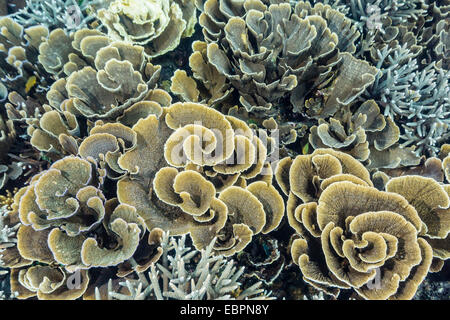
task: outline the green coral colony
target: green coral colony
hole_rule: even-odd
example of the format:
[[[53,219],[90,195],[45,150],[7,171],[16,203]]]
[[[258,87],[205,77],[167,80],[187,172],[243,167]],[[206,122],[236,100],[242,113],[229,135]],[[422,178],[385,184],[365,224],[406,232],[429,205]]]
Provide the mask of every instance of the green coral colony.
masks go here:
[[[10,0],[0,9],[0,179],[1,195],[0,236],[1,296],[5,299],[306,299],[413,299],[429,273],[441,272],[450,256],[450,34],[450,1],[331,0],[321,1],[253,0],[27,0],[25,4]]]

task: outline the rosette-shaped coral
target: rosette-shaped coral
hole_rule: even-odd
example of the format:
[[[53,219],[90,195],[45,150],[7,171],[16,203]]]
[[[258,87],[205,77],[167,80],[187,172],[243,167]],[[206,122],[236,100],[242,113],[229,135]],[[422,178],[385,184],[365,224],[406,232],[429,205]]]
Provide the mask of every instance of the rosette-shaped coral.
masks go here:
[[[2,189],[8,181],[10,179],[17,179],[21,172],[20,167],[15,162],[11,162],[7,155],[10,149],[16,138],[16,131],[13,124],[11,120],[6,120],[4,115],[1,113],[3,113],[0,109],[0,189]]]
[[[445,177],[448,183],[450,183],[450,144],[445,144],[441,146],[440,158],[442,158],[442,169],[443,167]]]
[[[143,47],[136,46],[123,42],[114,42],[105,35],[95,30],[82,29],[71,36],[66,35],[60,28],[50,34],[49,39],[40,46],[39,60],[49,72],[60,75],[64,72],[69,77],[60,79],[54,83],[47,94],[48,99],[51,106],[62,111],[67,111],[75,115],[81,115],[89,119],[102,118],[113,118],[122,114],[124,110],[136,102],[143,100],[155,84],[159,76],[160,67],[152,65],[145,57]],[[60,43],[66,43],[63,47]]]
[[[10,282],[12,291],[17,293],[17,299],[24,299],[36,297],[40,300],[73,300],[81,297],[87,288],[89,283],[89,276],[85,270],[79,271],[79,274],[75,275],[68,272],[62,268],[58,267],[38,265],[11,270],[11,278]]]
[[[385,116],[389,115],[401,127],[400,146],[404,148],[408,147],[415,148],[414,152],[418,155],[435,156],[441,144],[448,140],[450,136],[450,123],[448,118],[450,107],[449,97],[450,88],[449,84],[450,74],[449,70],[439,68],[435,61],[422,68],[409,47],[398,47],[392,48],[387,47],[377,51],[378,60],[377,67],[380,71],[372,85],[368,87],[363,96],[376,100]]]
[[[213,65],[208,62],[207,51],[207,44],[202,41],[195,41],[192,45],[193,52],[189,59],[189,65],[194,77],[190,78],[184,70],[176,70],[171,80],[171,91],[180,97],[182,101],[189,102],[198,102],[207,104],[209,106],[214,106],[227,98],[233,90],[226,77],[217,70]]]
[[[42,93],[49,84],[48,74],[45,71],[38,63],[37,58],[37,54],[39,46],[48,35],[49,31],[45,26],[35,26],[24,29],[24,27],[9,17],[1,17],[0,22],[0,77],[4,86],[10,91],[17,91],[23,96]],[[1,100],[5,97],[0,97]]]
[[[357,161],[349,155],[329,149],[318,149],[312,155],[298,156],[294,159],[288,158],[281,160],[276,170],[277,182],[289,196],[287,208],[288,222],[297,232],[300,237],[292,242],[291,251],[293,260],[300,268],[305,281],[329,294],[337,296],[340,290],[352,288],[364,299],[411,299],[430,269],[433,257],[445,253],[445,238],[449,230],[448,219],[449,198],[442,185],[431,179],[418,176],[409,176],[394,178],[388,182],[387,192],[380,191],[372,187],[368,171]],[[433,243],[438,238],[441,243]]]
[[[295,241],[292,246],[293,259],[300,267],[304,276],[309,282],[336,288],[354,288],[357,293],[367,299],[408,299],[412,298],[418,286],[427,274],[432,258],[432,247],[423,239],[417,236],[420,220],[414,208],[403,198],[395,194],[385,193],[372,188],[348,182],[338,182],[325,189],[317,203],[299,205],[295,211],[296,220],[306,228],[318,231],[320,238],[302,239]],[[311,249],[317,245],[321,246],[321,252],[313,254]],[[324,262],[327,268],[325,272],[320,272],[319,264]]]
[[[109,2],[109,7],[97,11],[97,16],[100,20],[108,29],[108,36],[115,40],[123,40],[130,43],[145,46],[147,54],[152,57],[156,57],[174,49],[178,46],[181,38],[191,36],[197,21],[194,0],[114,0]]]
[[[398,139],[399,133],[399,129],[391,119],[388,120],[380,114],[380,110],[377,104],[372,100],[368,100],[359,106],[355,112],[340,112],[328,121],[323,120],[319,120],[319,125],[311,127],[311,133],[309,137],[309,141],[314,148],[333,148],[348,153],[358,160],[363,161],[368,159],[370,153],[369,146],[376,147],[379,151],[394,144]]]
[[[446,184],[444,185],[440,184],[433,179],[419,176],[410,175],[391,179],[386,185],[386,191],[396,193],[402,195],[416,210],[423,224],[419,234],[430,244],[433,250],[433,256],[438,259],[443,260],[450,258],[450,185]]]
[[[298,156],[294,159],[287,157],[280,160],[275,171],[275,176],[278,184],[284,193],[289,196],[288,205],[288,212],[289,214],[290,204],[294,205],[300,201],[306,203],[317,200],[325,188],[332,183],[337,181],[348,180],[364,185],[372,186],[369,173],[361,163],[348,154],[330,149],[317,149],[312,154]]]
[[[36,296],[40,299],[50,300],[53,299],[75,299],[80,297],[86,289],[88,284],[89,278],[86,272],[82,270],[77,274],[79,281],[76,286],[70,287],[70,283],[69,278],[73,276],[63,268],[55,265],[56,262],[51,251],[49,249],[47,242],[48,230],[38,231],[34,230],[31,226],[24,225],[20,219],[21,199],[28,192],[28,187],[24,187],[17,192],[14,197],[14,201],[9,212],[3,217],[3,221],[11,232],[10,239],[2,239],[1,248],[1,266],[11,268],[10,279],[10,284],[12,292],[17,292],[17,298],[21,299],[25,299]],[[41,176],[39,175],[31,182],[33,183]],[[33,262],[39,262],[34,265]]]
[[[424,58],[422,62],[425,64],[435,61],[438,67],[446,70],[450,70],[450,24],[449,19],[450,17],[449,2],[445,0],[443,1],[435,1],[425,0],[428,6],[426,18],[423,18],[423,28],[421,24],[417,29],[418,33],[417,38],[421,40],[420,43],[425,49],[420,56]]]
[[[312,8],[309,4],[300,0],[293,10],[290,4],[282,1],[267,1],[268,5],[258,0],[250,0],[238,2],[208,0],[198,1],[197,5],[202,12],[199,19],[207,42],[206,55],[208,62],[221,74],[226,77],[239,94],[241,104],[249,111],[273,114],[278,110],[307,114],[312,117],[325,117],[334,113],[340,106],[349,104],[373,81],[376,70],[367,63],[354,58],[351,54],[355,49],[354,42],[358,36],[356,29],[344,15],[328,6],[318,4]],[[319,103],[312,108],[304,105],[309,99],[316,97],[318,90],[322,90],[323,95]]]
[[[91,230],[103,220],[105,212],[103,204],[105,200],[102,192],[98,189],[103,180],[102,173],[97,171],[94,165],[88,161],[73,157],[67,157],[56,162],[46,171],[34,176],[30,184],[20,200],[19,211],[19,216],[23,224],[32,226],[34,230],[42,230],[53,227],[59,227],[71,236]]]
[[[278,226],[284,213],[284,204],[282,198],[271,184],[272,172],[266,160],[268,151],[266,142],[259,138],[244,122],[232,117],[223,115],[219,112],[202,104],[190,103],[177,103],[162,109],[160,115],[154,114],[140,120],[131,128],[136,134],[136,146],[125,152],[118,158],[117,163],[128,175],[122,178],[118,183],[117,195],[120,202],[135,207],[139,216],[143,218],[148,229],[160,228],[174,235],[190,233],[194,245],[198,248],[204,248],[216,237],[215,249],[226,255],[230,255],[241,250],[250,242],[253,235],[261,232],[268,233]]]
[[[82,141],[78,149],[79,155],[86,159],[91,158],[97,162],[101,168],[105,168],[108,177],[113,179],[121,177],[125,172],[117,163],[119,157],[128,150],[132,149],[136,145],[137,135],[132,129],[120,123],[109,123],[105,124],[100,121],[90,130],[90,135]]]
[[[65,278],[66,272],[73,273],[81,272],[87,276],[84,270],[93,267],[119,266],[121,274],[126,274],[135,268],[146,269],[154,258],[159,256],[158,250],[146,252],[145,258],[137,249],[146,232],[144,221],[138,215],[135,208],[125,204],[120,204],[115,198],[106,200],[101,190],[105,173],[103,169],[99,169],[93,159],[86,160],[72,155],[55,162],[49,169],[34,176],[29,185],[18,191],[13,206],[13,213],[17,212],[20,222],[17,233],[17,245],[8,249],[8,266],[17,268],[32,262],[36,262],[51,267],[57,264],[64,267],[62,272],[51,271],[60,282]],[[19,271],[19,283],[35,294],[50,293],[40,287],[48,284],[45,279],[35,280],[32,284],[22,279],[28,271]],[[143,246],[149,249],[150,239],[154,239],[155,235],[149,236],[149,244]],[[86,287],[78,294],[83,295]],[[130,265],[130,258],[136,265]],[[55,290],[60,286],[52,285]]]

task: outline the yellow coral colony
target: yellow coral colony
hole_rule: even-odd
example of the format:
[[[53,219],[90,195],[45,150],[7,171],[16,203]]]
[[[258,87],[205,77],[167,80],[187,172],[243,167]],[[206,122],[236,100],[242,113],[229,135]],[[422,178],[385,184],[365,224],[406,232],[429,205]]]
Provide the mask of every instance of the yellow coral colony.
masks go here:
[[[275,174],[278,184],[289,197],[287,208],[288,223],[295,229],[299,236],[292,244],[291,251],[293,260],[300,268],[305,281],[329,294],[337,295],[340,289],[352,288],[362,297],[368,299],[411,299],[430,269],[433,257],[443,259],[448,258],[448,234],[450,230],[448,185],[443,186],[432,179],[419,176],[405,176],[391,179],[387,184],[385,192],[373,188],[368,171],[357,161],[347,154],[329,149],[317,149],[310,155],[299,155],[295,159],[285,158],[279,162]]]

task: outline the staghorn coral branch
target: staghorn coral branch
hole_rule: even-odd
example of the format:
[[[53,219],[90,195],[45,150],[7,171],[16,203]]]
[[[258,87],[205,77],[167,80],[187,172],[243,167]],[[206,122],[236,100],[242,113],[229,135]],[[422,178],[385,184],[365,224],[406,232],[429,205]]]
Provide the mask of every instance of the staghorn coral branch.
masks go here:
[[[214,239],[208,247],[199,251],[186,246],[185,241],[187,236],[183,235],[179,238],[169,237],[166,231],[162,238],[161,246],[164,250],[160,263],[152,263],[146,277],[138,272],[138,279],[120,282],[119,285],[128,289],[128,294],[121,293],[113,291],[110,279],[108,287],[108,298],[131,300],[154,299],[160,300],[169,299],[195,300],[210,299],[256,299],[271,298],[269,293],[260,288],[262,283],[258,282],[242,291],[237,297],[232,293],[242,285],[239,281],[244,272],[244,266],[237,270],[233,260],[227,260],[221,255],[213,256]],[[96,299],[100,299],[100,294],[97,287],[96,292]],[[194,263],[194,258],[200,254],[198,261]],[[168,287],[163,287],[166,282]]]

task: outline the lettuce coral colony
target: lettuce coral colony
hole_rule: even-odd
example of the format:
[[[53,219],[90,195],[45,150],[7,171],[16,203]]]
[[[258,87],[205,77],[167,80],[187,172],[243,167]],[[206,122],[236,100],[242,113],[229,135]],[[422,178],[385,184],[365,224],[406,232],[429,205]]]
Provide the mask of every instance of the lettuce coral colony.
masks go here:
[[[49,300],[62,299],[308,299],[321,296],[326,299],[406,300],[419,297],[430,273],[444,273],[450,253],[450,138],[449,1],[283,0],[28,0],[24,3],[8,0],[0,12],[0,277],[7,276],[8,286],[0,288],[1,298]]]

